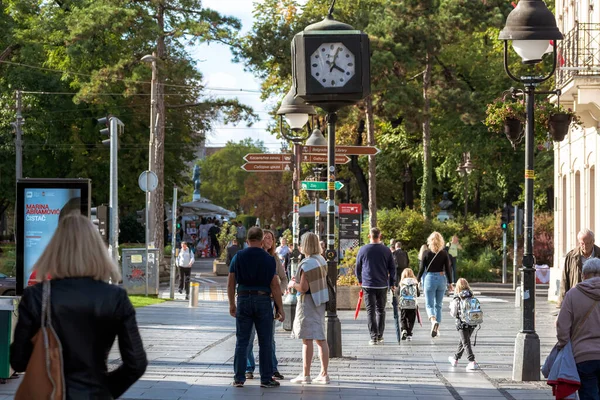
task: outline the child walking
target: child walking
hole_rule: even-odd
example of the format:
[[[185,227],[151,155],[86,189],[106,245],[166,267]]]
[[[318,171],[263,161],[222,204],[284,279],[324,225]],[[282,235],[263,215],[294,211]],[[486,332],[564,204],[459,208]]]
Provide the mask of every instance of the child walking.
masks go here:
[[[472,350],[471,341],[471,336],[476,327],[464,322],[464,316],[461,315],[461,300],[472,297],[474,296],[466,279],[460,277],[457,281],[454,293],[454,296],[450,304],[450,312],[452,316],[456,318],[456,326],[460,336],[460,341],[456,352],[454,356],[449,356],[448,359],[451,365],[454,367],[458,366],[458,361],[465,351],[469,363],[466,367],[467,372],[479,369],[479,366],[475,360],[475,356]]]
[[[401,327],[402,331],[401,336],[401,340],[412,340],[413,330],[417,313],[417,298],[419,295],[418,282],[411,268],[405,268],[401,275],[399,285],[399,291],[400,299],[399,303],[401,314]]]

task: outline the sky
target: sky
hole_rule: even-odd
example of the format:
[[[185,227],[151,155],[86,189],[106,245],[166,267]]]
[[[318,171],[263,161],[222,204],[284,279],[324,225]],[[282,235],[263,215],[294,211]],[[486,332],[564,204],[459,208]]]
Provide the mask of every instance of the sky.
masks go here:
[[[246,127],[246,123],[241,123],[236,126],[231,125],[217,124],[215,130],[208,135],[206,142],[206,147],[221,147],[231,140],[237,142],[248,137],[263,141],[269,152],[280,152],[281,142],[265,130],[271,118],[267,113],[269,103],[263,103],[260,99],[260,82],[250,72],[245,72],[243,64],[237,64],[232,61],[232,55],[228,47],[217,43],[208,45],[193,46],[190,50],[191,54],[198,62],[198,67],[204,76],[205,84],[210,87],[217,88],[237,89],[237,92],[215,91],[208,92],[225,98],[238,98],[240,102],[251,106],[261,119],[250,127]],[[210,8],[222,14],[238,18],[242,23],[242,33],[248,32],[252,27],[253,20],[252,11],[254,2],[250,0],[203,0],[203,7]],[[251,92],[239,91],[239,89],[249,90]]]

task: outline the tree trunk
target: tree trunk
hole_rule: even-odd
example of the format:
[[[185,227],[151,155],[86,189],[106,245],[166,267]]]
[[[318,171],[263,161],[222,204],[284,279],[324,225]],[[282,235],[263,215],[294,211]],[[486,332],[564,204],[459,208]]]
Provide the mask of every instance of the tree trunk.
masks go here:
[[[368,209],[369,205],[369,196],[367,180],[363,171],[358,162],[358,156],[354,155],[350,156],[351,160],[348,168],[354,175],[357,181],[360,190],[361,196],[361,202],[363,209]],[[362,132],[358,130],[354,145],[358,146],[362,146]]]
[[[164,239],[164,227],[165,223],[164,212],[164,150],[165,128],[165,118],[164,87],[160,83],[161,79],[159,74],[156,91],[156,108],[157,116],[154,147],[153,151],[154,153],[155,167],[154,171],[158,178],[158,185],[152,196],[154,203],[154,208],[155,212],[154,219],[154,237],[151,238],[159,252],[159,262],[163,259]],[[156,52],[159,60],[163,60],[166,58],[165,29],[165,23],[164,19],[165,13],[165,7],[163,3],[159,2],[157,8],[157,13],[156,17],[159,28],[160,35],[157,40],[157,48]]]
[[[432,68],[431,59],[429,52],[426,56],[426,64],[423,76],[423,149],[423,181],[421,189],[421,207],[423,215],[427,221],[430,219],[432,210],[432,163],[430,146],[431,142],[430,124],[431,120],[430,113],[430,103],[429,90],[431,83]]]
[[[377,214],[376,191],[376,166],[375,155],[368,155],[368,182],[369,202],[368,206],[369,212],[370,227],[373,228],[377,226]],[[367,144],[370,146],[375,146],[375,135],[374,130],[375,130],[373,106],[372,101],[372,97],[368,96],[365,101],[366,111]]]
[[[479,218],[481,214],[481,183],[482,179],[480,174],[477,178],[475,189],[474,200],[474,211],[477,218]]]

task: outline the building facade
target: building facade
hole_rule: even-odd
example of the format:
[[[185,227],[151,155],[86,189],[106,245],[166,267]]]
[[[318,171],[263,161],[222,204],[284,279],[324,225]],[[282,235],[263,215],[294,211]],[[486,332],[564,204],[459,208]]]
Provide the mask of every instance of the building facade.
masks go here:
[[[554,214],[554,263],[551,273],[549,299],[556,299],[565,256],[572,249],[577,246],[576,234],[582,229],[588,228],[595,232],[600,226],[599,212],[595,195],[595,188],[600,185],[597,169],[600,163],[600,0],[556,0],[555,8],[558,26],[565,38],[559,42],[556,78],[556,88],[562,91],[561,96],[554,96],[551,100],[574,110],[584,123],[581,128],[572,126],[569,133],[562,142],[554,144],[554,185],[555,191]]]

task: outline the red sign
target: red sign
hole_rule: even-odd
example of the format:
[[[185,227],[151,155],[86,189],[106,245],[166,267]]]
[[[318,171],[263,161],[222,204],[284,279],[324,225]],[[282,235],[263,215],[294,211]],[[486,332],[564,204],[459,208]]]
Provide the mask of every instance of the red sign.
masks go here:
[[[326,164],[328,163],[328,159],[327,155],[304,154],[302,156],[302,163],[319,163]],[[344,155],[336,155],[335,160],[335,164],[347,164],[351,160],[348,156]]]
[[[248,153],[243,158],[246,162],[261,163],[287,163],[292,161],[292,154],[280,154],[258,153]]]
[[[335,151],[336,155],[377,155],[380,151],[379,149],[373,146],[336,146]],[[327,146],[302,146],[302,154],[327,154]]]
[[[339,208],[338,213],[341,214],[362,214],[362,208],[361,204],[355,204],[341,203],[340,205],[339,203]]]
[[[287,171],[291,171],[290,164],[286,163],[287,164],[267,163],[247,163],[240,167],[246,171],[253,172],[270,172]]]

